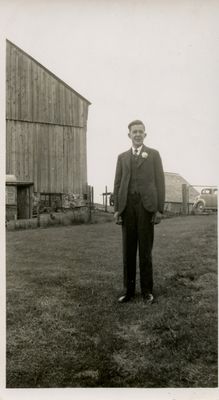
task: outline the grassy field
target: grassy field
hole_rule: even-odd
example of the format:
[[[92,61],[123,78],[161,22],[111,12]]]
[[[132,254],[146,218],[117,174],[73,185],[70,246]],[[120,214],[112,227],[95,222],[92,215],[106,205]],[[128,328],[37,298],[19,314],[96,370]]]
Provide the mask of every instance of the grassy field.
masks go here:
[[[165,220],[155,228],[154,262],[155,302],[151,307],[142,303],[139,288],[139,272],[136,297],[131,303],[120,304],[116,301],[122,290],[121,228],[110,222],[14,232],[7,232],[7,388],[84,387],[142,387],[146,388],[179,387],[217,387],[217,219],[215,215],[180,217]]]

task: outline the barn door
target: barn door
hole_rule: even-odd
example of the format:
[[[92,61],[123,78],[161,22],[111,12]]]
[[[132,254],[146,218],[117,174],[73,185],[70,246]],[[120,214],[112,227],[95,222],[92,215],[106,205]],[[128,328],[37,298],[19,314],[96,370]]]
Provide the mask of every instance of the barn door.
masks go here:
[[[30,188],[27,186],[18,186],[17,189],[17,215],[18,219],[25,219],[30,218]]]

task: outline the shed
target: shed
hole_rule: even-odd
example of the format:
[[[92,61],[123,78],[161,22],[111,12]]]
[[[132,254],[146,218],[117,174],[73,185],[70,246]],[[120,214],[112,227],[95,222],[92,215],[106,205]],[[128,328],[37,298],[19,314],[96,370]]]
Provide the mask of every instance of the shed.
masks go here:
[[[63,198],[70,197],[74,196],[81,199],[87,194],[87,151],[86,138],[89,101],[33,58],[7,39],[6,46],[6,174],[15,175],[18,182],[22,183],[24,189],[25,184],[33,183],[33,195],[42,201],[46,196],[50,203],[53,197],[62,203]]]
[[[6,220],[8,221],[14,219],[14,220],[19,219],[26,219],[32,217],[33,193],[33,182],[26,182],[28,181],[23,182],[17,181],[16,175],[6,175]]]
[[[165,187],[166,191],[165,202],[165,210],[168,211],[177,212],[181,212],[182,210],[182,185],[185,184],[189,187],[188,194],[188,207],[191,208],[193,203],[194,203],[195,198],[199,195],[199,192],[186,181],[182,176],[177,173],[167,172],[165,172]]]

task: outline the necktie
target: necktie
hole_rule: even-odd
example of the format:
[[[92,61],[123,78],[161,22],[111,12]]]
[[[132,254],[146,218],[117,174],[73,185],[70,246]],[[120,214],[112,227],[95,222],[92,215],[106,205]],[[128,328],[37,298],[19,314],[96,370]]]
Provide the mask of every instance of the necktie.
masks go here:
[[[134,158],[137,162],[138,158],[138,151],[136,148],[134,151]]]

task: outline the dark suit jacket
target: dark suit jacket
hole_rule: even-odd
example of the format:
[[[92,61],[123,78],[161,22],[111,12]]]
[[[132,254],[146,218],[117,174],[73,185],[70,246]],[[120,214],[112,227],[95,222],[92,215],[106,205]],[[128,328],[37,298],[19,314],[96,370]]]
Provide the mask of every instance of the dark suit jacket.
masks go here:
[[[158,151],[143,145],[138,161],[139,175],[139,186],[141,198],[144,207],[147,211],[152,212],[158,211],[163,212],[165,196],[165,186],[164,175],[161,158]],[[124,210],[127,202],[128,189],[131,173],[131,162],[132,148],[118,156],[114,185],[114,210],[119,212],[120,215]],[[141,154],[145,152],[148,154],[147,158],[143,158]]]

